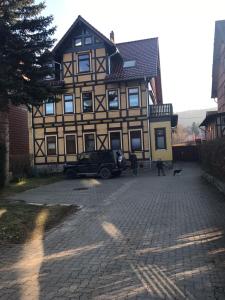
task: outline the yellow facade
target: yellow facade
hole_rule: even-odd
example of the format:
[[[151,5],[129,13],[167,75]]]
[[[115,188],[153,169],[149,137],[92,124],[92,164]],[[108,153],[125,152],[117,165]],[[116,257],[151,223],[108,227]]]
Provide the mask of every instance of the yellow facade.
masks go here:
[[[158,122],[152,122],[150,123],[151,141],[151,147],[152,157],[152,161],[156,161],[161,158],[164,161],[172,161],[173,157],[172,152],[172,147],[171,140],[172,134],[171,125],[171,121],[162,121]],[[156,144],[155,129],[159,129],[157,128],[165,128],[166,134],[166,149],[157,149]]]
[[[39,165],[57,164],[62,165],[66,162],[75,161],[80,153],[86,151],[85,146],[85,140],[88,134],[94,135],[94,145],[96,150],[103,150],[110,149],[111,145],[111,141],[110,137],[116,132],[120,137],[120,144],[126,158],[129,159],[129,154],[132,150],[131,142],[135,141],[137,135],[140,142],[140,147],[135,152],[139,160],[148,162],[160,158],[164,160],[172,160],[171,135],[171,126],[170,122],[149,122],[148,108],[149,102],[149,90],[147,85],[145,79],[133,80],[117,82],[108,82],[104,80],[109,72],[107,48],[103,47],[103,43],[88,49],[78,50],[74,47],[72,52],[72,50],[65,49],[65,53],[61,54],[61,79],[64,83],[66,88],[65,94],[59,97],[53,105],[54,109],[51,115],[47,115],[45,104],[33,108],[32,117],[32,124],[33,130],[30,130],[30,139],[33,141],[30,144],[30,150],[34,155],[34,164]],[[166,136],[167,150],[156,151],[154,143],[154,129],[157,127],[166,127]],[[89,55],[90,70],[87,72],[79,72],[79,55]],[[113,90],[117,92],[119,105],[115,110],[109,107],[109,90]],[[138,107],[130,107],[129,100],[129,89],[136,89],[138,96]],[[84,95],[88,93],[91,95],[92,107],[92,111],[85,111],[83,102]],[[74,154],[68,153],[67,138],[69,135],[73,136],[75,141]],[[72,99],[73,111],[69,112],[65,112],[65,96],[69,96]],[[48,151],[48,146],[50,150],[54,146],[55,152]]]

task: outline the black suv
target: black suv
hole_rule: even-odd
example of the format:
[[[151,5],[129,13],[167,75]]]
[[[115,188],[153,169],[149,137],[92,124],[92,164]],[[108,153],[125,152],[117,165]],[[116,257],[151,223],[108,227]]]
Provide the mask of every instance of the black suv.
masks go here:
[[[88,176],[99,176],[103,179],[107,179],[113,176],[119,176],[126,165],[125,159],[122,152],[119,150],[107,150],[103,151],[99,150],[99,151],[86,152],[78,155],[78,161],[65,164],[64,167],[64,172],[67,178],[74,178],[77,176],[87,175]]]

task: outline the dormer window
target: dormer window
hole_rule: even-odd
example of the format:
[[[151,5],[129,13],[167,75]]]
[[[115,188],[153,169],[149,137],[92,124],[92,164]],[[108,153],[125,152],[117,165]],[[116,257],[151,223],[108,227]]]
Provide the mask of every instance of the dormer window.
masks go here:
[[[124,61],[123,67],[125,68],[134,67],[136,65],[136,61],[134,60],[130,60],[128,61]]]
[[[81,38],[77,38],[76,40],[75,38],[75,47],[83,46],[82,45],[82,39]]]

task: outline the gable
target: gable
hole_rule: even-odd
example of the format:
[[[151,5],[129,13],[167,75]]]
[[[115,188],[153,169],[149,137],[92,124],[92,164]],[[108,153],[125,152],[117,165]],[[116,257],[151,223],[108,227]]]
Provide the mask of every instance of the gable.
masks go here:
[[[76,50],[81,51],[90,48],[90,44],[94,48],[106,47],[110,53],[111,52],[115,51],[116,47],[113,43],[96,29],[90,24],[80,16],[78,17],[69,29],[62,38],[53,49],[53,54],[59,57],[66,51],[72,51]]]

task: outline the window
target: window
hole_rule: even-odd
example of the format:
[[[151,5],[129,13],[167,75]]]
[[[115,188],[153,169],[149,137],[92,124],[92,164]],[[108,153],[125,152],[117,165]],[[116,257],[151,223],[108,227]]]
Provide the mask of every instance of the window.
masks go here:
[[[95,38],[95,43],[98,44],[102,42],[96,37]]]
[[[119,109],[119,103],[118,94],[118,90],[109,90],[108,93],[108,106],[109,110],[118,109]]]
[[[110,132],[110,148],[113,150],[121,150],[121,141],[120,132]]]
[[[76,142],[75,135],[68,135],[64,136],[66,137],[66,154],[76,154]]]
[[[128,98],[129,106],[130,108],[134,108],[139,106],[139,89],[137,88],[128,88]]]
[[[156,149],[160,150],[161,149],[166,149],[166,128],[155,128],[155,145]]]
[[[81,38],[77,38],[76,40],[75,38],[75,47],[82,46],[82,39]]]
[[[93,111],[93,107],[92,94],[91,92],[85,92],[83,93],[82,94],[83,110],[83,112],[91,112]]]
[[[79,55],[78,56],[78,71],[81,72],[90,72],[90,58],[89,54],[81,54]]]
[[[91,151],[95,150],[95,138],[94,134],[86,134],[84,135],[85,151]]]
[[[49,98],[45,103],[45,115],[54,115],[55,111],[55,107],[54,100]]]
[[[136,61],[135,60],[131,60],[129,61],[125,61],[123,65],[124,68],[134,67],[136,65]]]
[[[90,34],[87,28],[83,28],[82,33],[85,35]]]
[[[131,151],[138,151],[142,150],[142,143],[141,130],[136,130],[138,131],[130,131],[130,139]]]
[[[73,113],[74,111],[73,96],[74,95],[64,95],[64,113]]]
[[[92,37],[86,37],[84,40],[84,44],[87,45],[92,44]]]
[[[47,151],[47,155],[56,155],[57,151],[56,140],[56,136],[48,136],[46,137]]]

